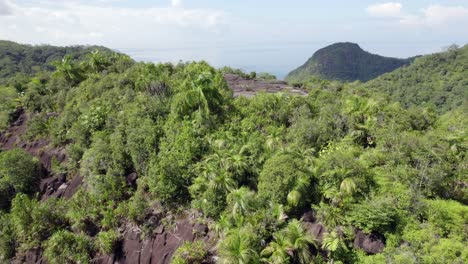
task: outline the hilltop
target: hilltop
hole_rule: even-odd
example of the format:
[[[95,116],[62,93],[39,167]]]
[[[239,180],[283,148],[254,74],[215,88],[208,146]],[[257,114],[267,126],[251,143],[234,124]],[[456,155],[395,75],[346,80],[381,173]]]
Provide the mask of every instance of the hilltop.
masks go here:
[[[22,74],[30,75],[43,70],[52,70],[55,68],[49,63],[60,60],[66,55],[70,55],[72,59],[77,60],[85,59],[86,55],[96,50],[111,52],[110,49],[100,46],[78,46],[59,47],[48,45],[29,45],[21,44],[10,41],[0,40],[0,83],[2,78],[12,77],[13,75]]]
[[[289,86],[271,76],[217,69],[204,62],[154,64],[134,61],[126,55],[94,53],[82,61],[66,59],[56,64],[55,72],[40,72],[20,83],[0,85],[0,263],[136,263],[140,264],[237,263],[468,263],[468,258],[466,224],[468,209],[467,173],[468,155],[466,110],[456,105],[445,112],[434,112],[421,101],[411,105],[400,104],[376,84],[383,83],[390,88],[393,81],[409,90],[421,88],[413,83],[434,78],[433,86],[466,88],[468,83],[464,48],[416,60],[421,69],[412,83],[414,68],[404,67],[396,80],[378,80],[374,83],[324,81],[322,85],[301,86],[296,92],[282,93]],[[428,99],[437,98],[438,94],[428,88]]]
[[[290,82],[303,82],[310,78],[319,78],[328,80],[349,81],[354,81],[358,80],[364,82],[372,79],[382,74],[389,72],[406,65],[410,64],[413,59],[402,59],[386,57],[369,53],[361,48],[358,44],[347,42],[336,43],[319,50],[303,65],[289,73],[285,79]]]
[[[468,45],[460,48],[454,47],[445,52],[428,55],[417,58],[412,64],[408,66],[383,75],[366,83],[364,87],[370,90],[383,93],[391,98],[392,100],[400,102],[404,107],[425,106],[433,107],[437,112],[442,113],[456,108],[468,102],[468,82],[467,78],[468,64]]]

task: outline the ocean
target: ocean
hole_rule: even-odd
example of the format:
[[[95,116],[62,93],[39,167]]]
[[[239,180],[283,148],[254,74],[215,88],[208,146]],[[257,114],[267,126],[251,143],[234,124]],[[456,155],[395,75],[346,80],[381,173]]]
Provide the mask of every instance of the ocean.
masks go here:
[[[333,43],[333,42],[286,42],[257,43],[251,43],[245,42],[222,44],[182,44],[179,46],[151,48],[117,48],[117,50],[127,54],[138,61],[155,62],[169,62],[176,63],[180,61],[197,61],[204,60],[208,62],[213,66],[217,68],[227,66],[240,69],[246,72],[256,71],[257,73],[266,72],[274,75],[279,79],[283,79],[289,72],[305,63],[317,50]],[[432,45],[428,43],[374,43],[359,43],[363,49],[376,54],[402,58],[439,51],[442,45],[436,48]]]

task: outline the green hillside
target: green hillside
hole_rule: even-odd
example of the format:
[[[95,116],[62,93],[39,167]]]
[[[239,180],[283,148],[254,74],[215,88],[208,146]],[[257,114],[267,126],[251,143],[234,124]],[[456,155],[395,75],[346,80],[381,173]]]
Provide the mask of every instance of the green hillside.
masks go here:
[[[468,102],[468,45],[461,48],[453,48],[446,52],[425,56],[418,58],[410,65],[404,68],[398,69],[390,73],[388,73],[366,83],[364,87],[371,90],[381,92],[389,96],[392,100],[400,102],[405,107],[410,107],[415,105],[432,107],[438,112],[442,113],[458,107]]]
[[[60,60],[66,55],[70,55],[72,59],[80,60],[86,57],[86,55],[96,50],[110,52],[110,50],[106,48],[98,46],[80,46],[58,47],[47,45],[39,45],[35,46],[29,45],[24,45],[9,41],[0,40],[0,82],[5,78],[20,74],[33,74],[42,70],[53,70],[54,68],[50,63],[54,61]]]
[[[289,73],[285,79],[290,82],[304,82],[311,78],[317,78],[329,80],[348,81],[355,81],[357,80],[365,82],[385,73],[390,72],[398,68],[411,63],[412,59],[401,59],[385,57],[369,53],[365,51],[357,44],[346,42],[344,43],[337,43],[318,50],[305,64]]]
[[[440,113],[416,102],[410,109],[368,84],[331,82],[308,88],[307,96],[259,93],[251,97],[233,97],[221,71],[204,62],[169,64],[137,63],[123,54],[94,54],[83,61],[65,59],[58,63],[54,72],[36,74],[20,85],[0,85],[0,237],[0,263],[149,263],[153,261],[178,264],[203,263],[286,263],[299,264],[324,263],[468,263],[468,133],[468,118],[464,107],[445,101],[446,113]],[[458,61],[465,55],[453,56],[452,51],[419,59],[416,64],[423,68],[433,62],[439,71],[452,71],[456,64],[458,81],[466,91],[467,68]],[[430,69],[418,72],[418,80],[432,79],[434,72]],[[439,80],[442,87],[452,82],[453,78]],[[414,68],[405,67],[398,71],[403,76]],[[447,61],[440,65],[439,56]]]

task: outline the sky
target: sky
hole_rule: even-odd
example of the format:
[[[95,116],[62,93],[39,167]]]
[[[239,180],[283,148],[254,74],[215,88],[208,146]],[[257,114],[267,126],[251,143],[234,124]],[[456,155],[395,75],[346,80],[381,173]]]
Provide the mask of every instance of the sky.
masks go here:
[[[359,43],[365,50],[386,56],[405,57],[436,52],[453,43],[463,45],[468,43],[468,0],[427,1],[423,0],[400,1],[358,0],[254,0],[135,0],[131,1],[121,0],[0,0],[0,39],[13,40],[21,43],[62,45],[89,44],[103,45],[129,54],[138,60],[153,61],[206,60],[216,66],[228,65],[246,70],[268,71],[281,77],[290,70],[304,63],[317,49],[335,42],[347,41]]]

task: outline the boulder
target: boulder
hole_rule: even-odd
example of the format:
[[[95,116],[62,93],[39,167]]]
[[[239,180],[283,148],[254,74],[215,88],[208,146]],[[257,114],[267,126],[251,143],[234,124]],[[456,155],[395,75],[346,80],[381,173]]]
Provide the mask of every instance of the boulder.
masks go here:
[[[385,238],[383,235],[375,233],[367,234],[362,231],[363,230],[358,230],[355,235],[354,246],[356,248],[364,250],[366,253],[371,254],[375,254],[380,253],[384,250],[385,244]]]

